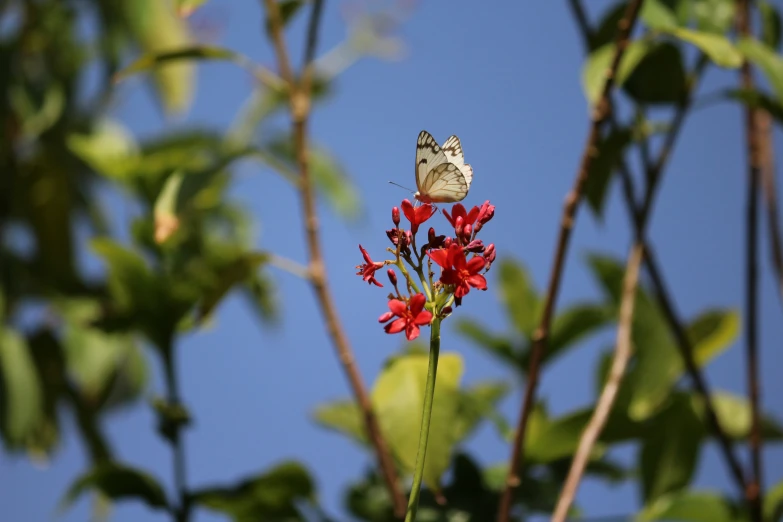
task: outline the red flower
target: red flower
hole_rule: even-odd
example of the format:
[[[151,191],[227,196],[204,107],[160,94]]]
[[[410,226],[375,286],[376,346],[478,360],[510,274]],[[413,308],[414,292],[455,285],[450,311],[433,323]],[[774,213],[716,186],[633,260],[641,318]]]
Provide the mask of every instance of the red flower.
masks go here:
[[[486,291],[487,285],[485,277],[478,273],[486,266],[486,260],[478,255],[467,261],[462,248],[457,243],[452,243],[448,249],[431,250],[428,254],[432,260],[442,267],[441,282],[448,285],[456,285],[455,298],[460,299],[468,293],[471,287]]]
[[[417,232],[419,225],[427,221],[435,212],[434,207],[429,203],[424,203],[418,207],[414,207],[409,200],[406,199],[402,201],[401,206],[404,214],[411,224],[411,230],[414,235]]]
[[[366,263],[355,267],[359,270],[356,275],[360,275],[363,276],[363,280],[380,287],[384,286],[375,279],[374,274],[377,270],[384,268],[384,262],[373,262],[373,261],[367,251],[360,245],[358,245]]]
[[[424,294],[419,293],[410,298],[408,303],[397,299],[393,299],[388,302],[389,311],[379,317],[379,322],[384,323],[396,316],[399,318],[385,325],[384,329],[388,334],[398,333],[404,330],[406,334],[406,338],[411,341],[418,337],[420,332],[419,326],[428,324],[432,321],[433,314],[429,311],[423,309],[426,301]]]
[[[475,222],[479,214],[480,209],[475,206],[468,213],[462,204],[458,203],[453,206],[451,215],[443,208],[443,213],[453,228],[456,227],[456,222],[458,217],[461,217],[463,221],[463,226],[469,224],[472,226]]]

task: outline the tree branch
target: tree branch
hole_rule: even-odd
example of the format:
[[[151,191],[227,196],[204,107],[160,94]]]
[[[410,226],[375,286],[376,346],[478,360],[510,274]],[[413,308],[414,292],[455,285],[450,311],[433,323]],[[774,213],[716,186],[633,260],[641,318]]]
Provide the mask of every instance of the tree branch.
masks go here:
[[[751,407],[751,428],[749,438],[749,444],[751,456],[751,470],[745,494],[750,507],[752,519],[756,522],[763,522],[762,502],[762,442],[760,420],[760,394],[758,344],[757,340],[758,326],[757,306],[758,302],[758,209],[761,162],[761,130],[758,124],[758,111],[746,106],[745,113],[748,182],[746,209],[746,283],[745,326],[748,391]],[[746,37],[751,36],[750,23],[750,5],[748,0],[738,0],[736,23],[739,34]],[[746,59],[742,65],[740,73],[742,88],[750,91],[755,88],[750,64]]]
[[[771,116],[766,111],[757,111],[757,127],[761,134],[760,140],[761,150],[761,170],[762,192],[766,203],[770,249],[773,267],[777,279],[779,297],[783,305],[783,234],[780,228],[780,215],[778,210],[774,150],[772,143],[772,123]]]
[[[577,489],[595,444],[603,430],[612,408],[632,353],[631,344],[631,333],[639,271],[643,255],[643,246],[637,242],[630,252],[626,266],[614,357],[607,380],[592,416],[580,439],[579,445],[572,463],[553,516],[551,522],[564,522],[575,497]]]
[[[310,280],[335,349],[361,411],[365,429],[375,451],[382,474],[394,506],[395,515],[400,518],[405,515],[406,504],[398,483],[396,470],[387,444],[382,435],[365,385],[356,365],[352,350],[339,318],[332,294],[329,288],[323,260],[313,186],[309,171],[308,138],[307,130],[310,111],[312,80],[312,65],[317,45],[319,21],[323,6],[323,0],[314,0],[308,30],[301,86],[297,85],[289,60],[283,35],[283,24],[277,3],[273,0],[264,0],[270,22],[272,39],[281,75],[288,85],[296,159],[300,179],[299,188],[309,259]]]
[[[590,131],[573,187],[566,199],[541,322],[535,334],[527,383],[521,411],[513,443],[506,485],[500,504],[497,521],[502,522],[508,521],[513,498],[513,491],[520,483],[519,470],[524,462],[524,441],[528,418],[534,404],[541,363],[546,347],[565,260],[578,207],[582,199],[592,162],[596,155],[601,125],[607,117],[610,107],[610,94],[614,84],[614,79],[642,4],[644,0],[635,0],[629,3],[622,18],[618,24],[618,33],[616,39],[616,49],[610,66],[607,72],[601,96],[593,111]]]

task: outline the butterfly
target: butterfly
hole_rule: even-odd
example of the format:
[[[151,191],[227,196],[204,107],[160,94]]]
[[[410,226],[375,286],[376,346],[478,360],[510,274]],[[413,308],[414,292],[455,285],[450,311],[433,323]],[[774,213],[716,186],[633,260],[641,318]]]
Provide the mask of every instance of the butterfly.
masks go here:
[[[426,131],[421,131],[417,139],[416,156],[416,181],[418,191],[414,193],[414,198],[423,203],[451,203],[463,200],[468,193],[473,177],[473,168],[464,162],[464,156],[461,144],[458,137],[453,135],[448,138],[441,148],[432,136]]]

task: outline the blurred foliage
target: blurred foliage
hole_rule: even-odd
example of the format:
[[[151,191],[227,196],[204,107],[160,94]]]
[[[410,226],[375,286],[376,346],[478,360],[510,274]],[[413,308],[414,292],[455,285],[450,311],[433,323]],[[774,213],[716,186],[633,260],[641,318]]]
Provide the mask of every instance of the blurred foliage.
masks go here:
[[[119,407],[150,407],[155,412],[159,435],[173,447],[193,419],[182,398],[171,393],[145,402],[151,363],[161,363],[168,385],[174,389],[173,353],[183,334],[205,326],[228,295],[239,291],[264,325],[282,313],[269,265],[277,253],[257,248],[252,215],[230,195],[237,165],[249,161],[299,187],[291,135],[279,126],[287,108],[288,88],[278,75],[232,50],[199,41],[187,17],[210,6],[203,0],[13,0],[0,2],[0,173],[0,433],[4,450],[42,461],[59,451],[63,415],[70,414],[89,460],[63,496],[63,509],[90,491],[106,501],[135,500],[179,518],[193,509],[211,510],[235,521],[329,521],[306,466],[289,460],[250,477],[187,491],[178,499],[147,471],[119,462],[102,427]],[[739,497],[691,487],[704,447],[713,441],[702,398],[689,388],[675,339],[649,287],[638,288],[632,335],[634,355],[608,422],[590,458],[587,474],[605,484],[634,483],[639,495],[638,521],[743,522],[751,520]],[[771,2],[754,2],[760,26],[759,37],[736,39],[731,32],[736,12],[733,0],[646,0],[641,15],[643,28],[630,43],[617,76],[622,103],[637,108],[629,121],[622,120],[599,142],[587,189],[587,202],[596,217],[603,216],[619,159],[670,128],[668,122],[646,120],[646,107],[680,107],[704,65],[733,69],[747,59],[765,76],[760,89],[748,92],[726,85],[719,97],[766,110],[783,124],[783,65],[779,6]],[[483,423],[489,424],[500,442],[507,444],[513,433],[499,406],[528,378],[532,343],[545,299],[523,264],[508,258],[496,262],[497,286],[508,325],[501,333],[465,316],[456,321],[456,332],[510,370],[513,383],[496,380],[463,384],[463,357],[450,351],[441,355],[419,521],[492,521],[505,481],[508,463],[484,464],[468,453],[467,442]],[[253,77],[253,91],[228,129],[183,127],[139,138],[112,114],[119,91],[144,81],[164,115],[186,114],[194,99],[196,66],[217,59],[242,67]],[[552,511],[594,403],[555,416],[542,399],[532,412],[526,442],[527,461],[515,501],[519,517]],[[409,349],[390,358],[374,383],[371,400],[402,477],[408,477],[415,461],[427,357]],[[560,306],[554,319],[544,368],[616,326],[623,269],[621,260],[594,252],[586,260],[601,296]],[[357,14],[345,40],[316,60],[312,99],[320,104],[335,91],[338,75],[362,56],[396,58],[401,49],[392,12]],[[340,161],[323,146],[310,145],[311,172],[319,195],[338,216],[353,221],[364,215],[360,197]],[[712,307],[687,320],[686,329],[700,369],[734,345],[741,327],[738,311]],[[596,103],[614,50],[614,33],[627,3],[613,3],[591,27],[581,79],[587,102]],[[345,507],[358,521],[393,522],[391,497],[376,470],[370,469],[345,490]],[[351,398],[316,406],[313,420],[364,448],[368,445],[359,408]],[[721,425],[735,444],[745,444],[750,430],[750,406],[745,398],[717,389],[712,396]],[[783,481],[769,487],[763,508],[769,521],[783,520]],[[780,421],[764,414],[762,434],[767,444],[783,441]],[[285,24],[309,10],[309,2],[279,0]],[[607,378],[611,347],[595,363],[596,397]],[[614,461],[617,447],[633,448],[633,463]],[[87,72],[97,73],[97,84],[88,88]],[[82,29],[91,20],[95,34]]]

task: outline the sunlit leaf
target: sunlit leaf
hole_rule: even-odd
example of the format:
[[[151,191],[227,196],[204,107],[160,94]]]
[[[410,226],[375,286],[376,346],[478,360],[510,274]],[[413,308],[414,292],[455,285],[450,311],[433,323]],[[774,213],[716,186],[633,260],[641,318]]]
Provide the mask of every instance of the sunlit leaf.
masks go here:
[[[594,333],[600,328],[606,325],[614,319],[614,315],[611,309],[601,304],[581,303],[568,306],[558,313],[553,320],[548,348],[544,360],[550,362],[562,355],[569,348],[573,347],[581,340]]]
[[[157,481],[150,475],[143,471],[115,463],[105,463],[96,466],[82,475],[70,486],[61,503],[61,510],[68,507],[87,491],[94,490],[100,492],[113,500],[133,499],[143,502],[150,507],[162,509],[167,507],[167,501],[164,491]]]
[[[67,143],[72,152],[79,157],[98,173],[119,180],[126,179],[131,172],[139,159],[139,149],[130,131],[117,121],[105,119],[97,123],[90,134],[71,134],[67,139]]]
[[[41,383],[25,339],[13,330],[0,326],[0,383],[2,402],[0,409],[2,416],[0,420],[5,441],[10,447],[21,445],[36,426],[42,414],[42,394]]]
[[[776,485],[771,487],[765,492],[763,509],[765,520],[772,522],[780,522],[783,518],[783,481],[779,481]]]
[[[279,464],[264,474],[243,480],[230,487],[201,488],[191,493],[190,498],[191,502],[207,509],[225,514],[235,522],[255,522],[260,520],[301,521],[306,520],[297,509],[297,504],[302,501],[312,500],[315,493],[315,486],[306,468],[297,462],[290,461]]]
[[[761,42],[752,38],[739,38],[737,46],[747,60],[758,66],[764,73],[771,86],[775,92],[778,102],[783,104],[783,58],[772,49]]]
[[[606,72],[610,66],[615,52],[615,46],[613,42],[605,45],[591,53],[582,71],[582,85],[588,102],[592,105],[596,103],[602,92],[606,79]],[[634,40],[628,44],[615,77],[615,85],[622,86],[634,70],[651,50],[651,44],[644,40]]]
[[[680,27],[669,31],[672,35],[697,47],[703,52],[718,66],[726,68],[738,68],[742,63],[742,56],[735,46],[723,35],[712,33],[695,31],[685,28]]]
[[[177,12],[179,16],[185,18],[190,16],[196,10],[202,6],[208,0],[177,0]]]
[[[677,2],[677,9],[679,17],[682,20],[681,25],[686,25],[687,21],[694,20],[698,30],[721,34],[726,33],[731,27],[735,18],[736,2],[733,0],[686,0]]]
[[[202,319],[212,313],[212,312],[219,303],[234,287],[250,278],[260,266],[268,260],[268,254],[261,252],[249,252],[240,255],[216,268],[216,278],[215,283],[205,294],[199,306],[198,316]]]
[[[677,27],[678,21],[674,13],[664,4],[658,0],[646,0],[643,4],[641,9],[640,16],[645,23],[651,28],[657,30],[665,30]]]
[[[526,442],[526,455],[531,461],[543,463],[550,462],[573,455],[578,447],[579,441],[590,417],[590,411],[579,411],[562,417],[553,419],[538,417],[538,427],[528,434]],[[594,456],[600,456],[603,446],[599,443],[594,448]]]
[[[428,366],[428,356],[423,354],[410,354],[398,357],[387,366],[378,378],[372,392],[372,402],[382,430],[393,452],[407,471],[411,472],[415,466]],[[440,478],[449,465],[455,440],[453,423],[459,404],[459,384],[463,370],[463,359],[457,354],[441,352],[439,359],[424,475],[424,482],[432,488],[440,487]]]
[[[667,408],[654,418],[651,424],[647,426],[639,455],[639,466],[641,477],[640,486],[645,504],[649,504],[666,494],[678,491],[688,485],[697,466],[704,433],[703,425],[693,408],[687,396],[674,395]]]
[[[712,309],[701,313],[698,317],[689,323],[687,327],[687,332],[693,351],[693,357],[698,366],[702,366],[706,364],[719,354],[726,350],[736,339],[739,333],[740,325],[740,316],[738,311],[728,309]]]
[[[537,325],[539,318],[541,303],[533,282],[527,270],[521,263],[503,259],[500,263],[498,268],[501,299],[514,326],[527,337],[531,337]]]
[[[361,417],[361,412],[358,405],[353,400],[341,400],[323,404],[318,406],[313,413],[313,417],[316,422],[322,426],[347,435],[357,441],[366,443],[365,429]]]
[[[730,439],[739,441],[746,440],[750,435],[752,414],[750,404],[747,398],[726,392],[716,390],[712,395],[712,403],[722,429]],[[783,429],[773,417],[762,414],[761,421],[762,438],[769,442],[778,442],[783,440]],[[707,419],[704,402],[700,395],[694,393],[691,397],[694,410],[701,418],[706,430],[711,430],[711,425]]]
[[[657,521],[676,522],[734,522],[735,520],[730,504],[718,493],[699,491],[684,491],[664,495],[659,497],[645,507],[636,518],[636,522],[653,522]]]
[[[186,48],[193,44],[186,21],[177,16],[173,2],[154,0],[127,0],[123,3],[131,31],[144,54],[156,54]],[[195,82],[195,69],[192,62],[180,61],[175,63],[168,63],[155,69],[154,74],[155,85],[163,107],[169,113],[181,113],[189,108],[192,100]]]

